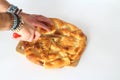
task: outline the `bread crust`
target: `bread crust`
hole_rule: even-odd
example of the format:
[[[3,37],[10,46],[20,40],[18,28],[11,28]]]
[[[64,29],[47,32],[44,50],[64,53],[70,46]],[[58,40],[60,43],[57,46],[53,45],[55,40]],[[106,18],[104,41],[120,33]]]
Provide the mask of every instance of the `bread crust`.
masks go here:
[[[87,39],[86,36],[81,29],[80,29],[74,25],[66,22],[57,18],[50,18],[54,24],[54,26],[50,26],[48,25],[51,30],[52,31],[48,32],[44,30],[39,27],[36,28],[41,34],[40,38],[37,41],[33,42],[20,41],[17,46],[16,48],[17,52],[24,54],[29,60],[36,64],[38,64],[44,66],[46,68],[60,68],[66,66],[75,66],[77,65],[84,50],[85,50],[86,44]]]

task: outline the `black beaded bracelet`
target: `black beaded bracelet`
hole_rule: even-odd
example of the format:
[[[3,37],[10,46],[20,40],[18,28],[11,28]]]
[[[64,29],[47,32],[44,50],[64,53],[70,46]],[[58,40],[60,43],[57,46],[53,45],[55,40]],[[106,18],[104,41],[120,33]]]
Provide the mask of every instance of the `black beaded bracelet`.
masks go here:
[[[13,31],[17,28],[20,22],[20,19],[17,14],[11,13],[9,14],[12,14],[13,18],[14,18],[13,23],[13,25],[11,29]]]
[[[12,25],[11,31],[17,31],[17,32],[21,30],[23,26],[24,22],[17,14],[11,13],[9,14],[12,14],[14,18],[13,23],[13,27]]]
[[[7,12],[18,14],[23,11],[21,10],[23,9],[19,9],[18,7],[11,4],[9,8],[8,7]]]

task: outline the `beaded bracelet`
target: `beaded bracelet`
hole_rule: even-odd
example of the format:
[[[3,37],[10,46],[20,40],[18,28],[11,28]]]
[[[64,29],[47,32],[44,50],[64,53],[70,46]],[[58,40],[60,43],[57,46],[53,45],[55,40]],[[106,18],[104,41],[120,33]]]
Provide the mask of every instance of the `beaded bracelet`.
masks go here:
[[[24,24],[24,22],[22,18],[20,18],[20,22],[18,26],[14,31],[18,32],[23,28]]]
[[[18,14],[23,11],[21,10],[23,9],[19,9],[18,7],[11,4],[11,5],[7,10],[7,12]]]
[[[14,13],[9,13],[12,14],[13,18],[14,18],[13,23],[13,27],[12,25],[11,31],[17,31],[17,32],[21,30],[23,26],[24,22],[23,21],[18,15]]]

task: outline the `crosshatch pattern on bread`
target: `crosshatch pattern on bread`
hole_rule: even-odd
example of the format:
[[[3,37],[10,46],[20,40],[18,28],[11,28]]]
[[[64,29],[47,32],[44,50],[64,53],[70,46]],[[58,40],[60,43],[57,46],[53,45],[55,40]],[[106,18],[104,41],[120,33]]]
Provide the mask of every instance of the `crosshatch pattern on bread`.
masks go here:
[[[36,30],[38,30],[41,34],[40,38],[37,41],[33,42],[20,41],[17,46],[16,48],[17,52],[24,54],[30,61],[36,64],[38,64],[46,68],[61,68],[67,66],[77,66],[77,65],[84,50],[86,46],[86,37],[84,33],[83,33],[81,29],[80,29],[74,25],[66,22],[57,18],[50,18],[54,24],[54,26],[50,26],[48,25],[51,30],[50,32],[44,31],[46,30],[39,28],[41,27],[37,27]]]

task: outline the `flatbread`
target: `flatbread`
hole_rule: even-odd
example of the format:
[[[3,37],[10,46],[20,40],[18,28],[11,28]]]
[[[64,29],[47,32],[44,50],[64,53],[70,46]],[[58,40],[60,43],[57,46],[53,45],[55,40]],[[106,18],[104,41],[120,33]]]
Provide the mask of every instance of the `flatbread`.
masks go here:
[[[31,42],[21,41],[19,42],[16,48],[17,52],[24,54],[26,57],[27,58],[34,63],[37,64],[41,65],[46,68],[60,68],[66,66],[77,66],[78,63],[82,54],[85,49],[86,45],[86,41],[87,39],[85,35],[82,31],[82,30],[77,27],[74,25],[64,21],[57,18],[49,18],[53,21],[54,25],[55,26],[50,26],[48,25],[51,30],[50,32],[44,31],[46,30],[39,28],[41,27],[37,27],[36,30],[38,30],[41,34],[40,38],[36,41]]]

